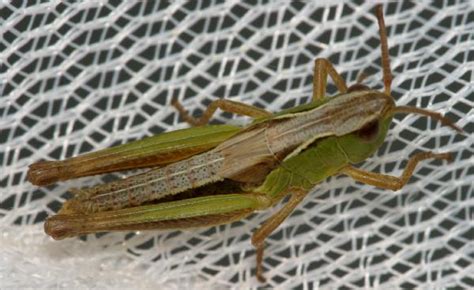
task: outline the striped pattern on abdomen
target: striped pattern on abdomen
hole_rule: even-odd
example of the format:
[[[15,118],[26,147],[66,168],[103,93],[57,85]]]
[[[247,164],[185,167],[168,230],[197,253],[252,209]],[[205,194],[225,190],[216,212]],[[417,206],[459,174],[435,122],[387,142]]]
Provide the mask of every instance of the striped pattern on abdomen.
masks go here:
[[[192,188],[198,187],[206,184],[219,181],[224,179],[217,174],[222,165],[223,161],[222,155],[218,152],[213,151],[209,151],[178,162],[131,177],[109,183],[79,190],[72,191],[77,195],[72,200],[68,201],[68,207],[74,211],[87,212],[94,212],[119,209],[123,208],[136,206],[152,200],[157,200],[167,196],[176,194]]]

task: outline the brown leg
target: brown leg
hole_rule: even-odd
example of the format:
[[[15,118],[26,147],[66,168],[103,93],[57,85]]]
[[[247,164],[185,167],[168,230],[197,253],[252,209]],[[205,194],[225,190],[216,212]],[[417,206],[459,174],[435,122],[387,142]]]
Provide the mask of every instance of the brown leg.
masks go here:
[[[224,111],[256,118],[264,117],[272,115],[271,113],[263,109],[253,106],[242,103],[237,102],[228,100],[216,100],[211,103],[203,114],[200,118],[195,118],[189,115],[181,104],[177,99],[173,99],[172,104],[179,112],[183,119],[187,122],[193,126],[201,126],[207,124],[209,120],[218,108]]]
[[[341,93],[345,93],[347,90],[347,86],[345,82],[342,78],[337,72],[334,68],[332,64],[326,59],[322,58],[317,58],[315,61],[313,80],[313,100],[315,101],[324,99],[326,94],[327,78],[328,74],[333,80],[336,86]]]
[[[401,189],[408,181],[412,175],[415,168],[418,163],[423,160],[428,159],[442,159],[450,161],[451,159],[451,153],[445,153],[437,154],[430,152],[422,152],[416,154],[410,158],[406,167],[404,171],[400,177],[396,177],[388,175],[361,170],[350,166],[344,168],[339,172],[349,176],[359,182],[375,186],[382,188],[394,190],[395,191]]]
[[[263,275],[263,266],[264,240],[286,219],[292,212],[296,207],[304,198],[308,192],[302,189],[292,189],[293,193],[291,196],[289,201],[276,213],[267,220],[265,222],[257,231],[255,231],[251,239],[252,243],[256,248],[256,263],[257,261],[256,270],[256,276],[258,280],[262,283],[266,281],[265,277]]]

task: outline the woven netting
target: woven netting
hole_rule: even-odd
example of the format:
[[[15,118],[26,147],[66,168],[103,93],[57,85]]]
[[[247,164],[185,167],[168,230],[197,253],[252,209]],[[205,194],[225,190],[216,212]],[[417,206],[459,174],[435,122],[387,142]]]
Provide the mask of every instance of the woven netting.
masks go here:
[[[198,289],[237,287],[247,288],[262,285],[255,278],[255,252],[249,239],[253,231],[282,205],[232,224],[196,230],[111,233],[54,241],[43,233],[43,220],[58,210],[69,194],[68,188],[89,186],[132,174],[128,172],[79,179],[41,188],[26,182],[27,165],[42,159],[57,160],[187,126],[169,104],[175,96],[195,115],[199,115],[211,101],[220,98],[252,104],[274,112],[310,101],[314,58],[327,57],[347,81],[352,84],[362,70],[369,72],[368,86],[382,88],[378,28],[371,1],[356,4],[334,1],[272,1],[256,4],[246,4],[239,1],[197,1],[168,3],[164,1],[74,1],[68,2],[2,1],[0,5],[0,230],[0,287],[86,287],[109,288],[124,287],[161,289],[191,287]],[[358,183],[345,176],[331,177],[317,187],[267,241],[264,264],[269,286],[289,287],[421,287],[474,286],[473,246],[473,127],[474,9],[472,1],[401,1],[384,4],[393,74],[393,95],[398,105],[412,105],[437,111],[448,116],[467,132],[462,136],[432,120],[414,115],[396,117],[384,144],[375,155],[356,167],[371,171],[400,176],[408,157],[419,151],[453,152],[453,162],[423,161],[404,189],[394,192]],[[213,123],[246,124],[250,119],[220,112],[213,119]],[[328,93],[335,95],[336,91],[330,80]]]

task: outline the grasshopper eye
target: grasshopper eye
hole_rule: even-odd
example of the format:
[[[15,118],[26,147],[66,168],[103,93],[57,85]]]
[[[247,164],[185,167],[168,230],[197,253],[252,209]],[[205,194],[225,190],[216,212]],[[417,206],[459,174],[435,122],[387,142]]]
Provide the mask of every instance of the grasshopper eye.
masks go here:
[[[372,141],[378,135],[379,129],[379,124],[378,120],[374,120],[365,125],[365,126],[357,131],[357,136],[366,141]]]

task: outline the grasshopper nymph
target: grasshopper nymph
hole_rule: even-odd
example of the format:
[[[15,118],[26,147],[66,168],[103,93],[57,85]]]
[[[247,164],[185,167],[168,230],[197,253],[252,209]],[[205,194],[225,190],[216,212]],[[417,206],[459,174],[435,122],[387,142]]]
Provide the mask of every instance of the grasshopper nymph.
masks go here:
[[[288,196],[288,202],[253,233],[251,241],[256,248],[256,276],[261,281],[265,281],[262,264],[265,240],[292,212],[316,184],[329,177],[338,174],[347,175],[360,182],[387,189],[398,190],[406,184],[420,161],[427,159],[450,159],[450,153],[421,152],[410,157],[403,174],[399,177],[364,171],[353,166],[371,156],[383,143],[394,115],[398,113],[414,113],[431,117],[461,133],[463,131],[448,119],[437,113],[419,108],[396,105],[391,95],[392,79],[382,7],[378,5],[376,9],[381,45],[384,91],[373,90],[362,84],[363,77],[349,87],[327,59],[315,59],[312,102],[274,114],[252,106],[227,100],[214,101],[199,120],[189,116],[178,101],[172,102],[186,122],[196,127],[163,134],[127,144],[86,154],[62,161],[43,161],[31,165],[28,176],[32,184],[43,185],[66,179],[140,167],[156,167],[148,172],[113,182],[79,190],[72,190],[75,196],[66,202],[58,214],[48,218],[44,225],[46,233],[56,239],[97,232],[163,229],[179,229],[217,225],[241,219],[256,211],[269,208]],[[217,108],[229,112],[253,117],[255,121],[244,127],[225,125],[206,125]],[[332,78],[340,94],[330,97],[326,96],[327,76]]]

